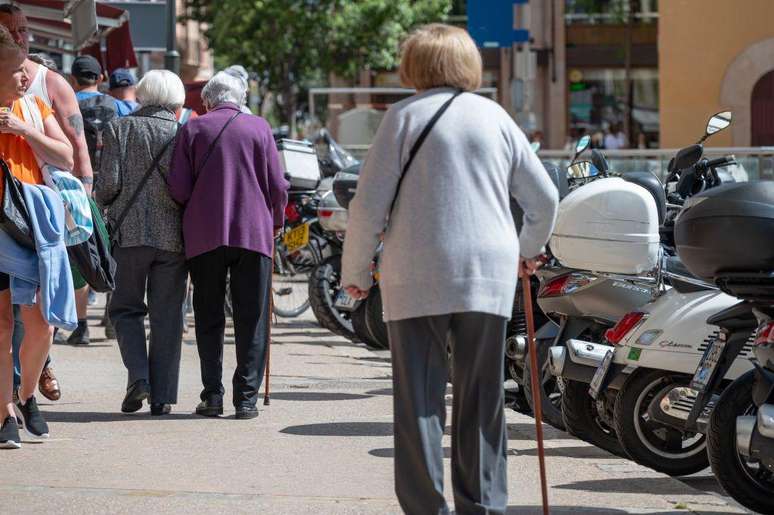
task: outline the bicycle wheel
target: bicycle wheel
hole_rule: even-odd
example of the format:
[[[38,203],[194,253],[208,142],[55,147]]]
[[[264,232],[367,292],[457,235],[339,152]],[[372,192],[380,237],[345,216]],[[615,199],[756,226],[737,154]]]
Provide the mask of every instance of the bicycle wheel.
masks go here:
[[[275,251],[274,270],[272,281],[273,313],[282,318],[292,318],[297,317],[304,313],[310,306],[308,292],[309,275],[313,267],[308,266],[296,267],[288,258],[279,246]]]

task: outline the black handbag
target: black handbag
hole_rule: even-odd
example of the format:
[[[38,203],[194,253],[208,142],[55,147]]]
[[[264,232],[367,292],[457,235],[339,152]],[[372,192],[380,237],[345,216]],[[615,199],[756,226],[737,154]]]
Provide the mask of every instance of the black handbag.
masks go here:
[[[13,176],[8,165],[4,160],[0,159],[0,168],[3,174],[4,188],[2,202],[2,209],[0,209],[0,228],[15,240],[19,245],[29,249],[35,250],[35,244],[30,217],[22,192],[21,182]]]
[[[76,266],[88,285],[98,293],[112,292],[115,288],[116,263],[110,253],[110,244],[108,234],[100,213],[92,198],[89,199],[94,226],[94,231],[88,240],[78,245],[67,247],[68,255],[72,264]]]

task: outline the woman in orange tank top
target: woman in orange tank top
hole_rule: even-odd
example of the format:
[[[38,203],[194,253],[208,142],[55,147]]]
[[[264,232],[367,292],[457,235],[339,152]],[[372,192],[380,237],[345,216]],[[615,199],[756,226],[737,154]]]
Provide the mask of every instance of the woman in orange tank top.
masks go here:
[[[43,121],[43,132],[36,129],[31,120],[24,120],[20,101],[30,81],[24,71],[23,65],[26,55],[15,43],[6,28],[0,25],[0,157],[8,164],[12,174],[25,183],[43,184],[43,178],[37,159],[63,169],[71,169],[73,164],[72,148],[49,109],[40,101],[36,99]],[[38,305],[19,307],[25,330],[20,356],[22,377],[16,409],[23,415],[25,432],[33,438],[48,438],[48,427],[37,405],[33,395],[51,345],[53,330],[44,318]],[[8,275],[0,273],[0,448],[19,448],[21,443],[18,430],[21,422],[16,420],[12,395],[13,383],[13,365],[11,357],[11,344],[13,329],[13,316]],[[0,176],[0,186],[5,178]]]

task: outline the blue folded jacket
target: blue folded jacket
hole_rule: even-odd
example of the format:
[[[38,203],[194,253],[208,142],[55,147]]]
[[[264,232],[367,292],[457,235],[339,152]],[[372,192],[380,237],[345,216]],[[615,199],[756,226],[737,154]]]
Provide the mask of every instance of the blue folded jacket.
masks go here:
[[[0,271],[10,276],[11,295],[13,304],[31,305],[35,304],[37,291],[40,290],[40,308],[44,318],[51,325],[68,330],[74,330],[77,326],[77,317],[72,276],[63,236],[65,229],[65,212],[61,197],[48,187],[40,185],[22,184],[23,193],[30,216],[36,248],[35,252],[20,246],[4,232],[0,230]]]

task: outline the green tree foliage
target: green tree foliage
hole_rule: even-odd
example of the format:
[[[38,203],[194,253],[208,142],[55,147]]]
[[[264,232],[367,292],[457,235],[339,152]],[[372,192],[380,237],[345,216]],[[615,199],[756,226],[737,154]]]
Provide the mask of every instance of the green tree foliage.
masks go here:
[[[262,82],[262,88],[277,93],[283,121],[291,122],[296,109],[298,88],[314,82],[324,82],[331,73],[350,78],[356,77],[359,71],[369,69],[389,69],[397,65],[399,42],[411,28],[419,24],[442,20],[451,8],[452,0],[187,0],[187,18],[210,24],[206,35],[220,65],[238,63],[257,73]]]

